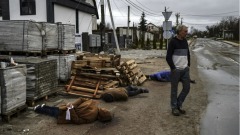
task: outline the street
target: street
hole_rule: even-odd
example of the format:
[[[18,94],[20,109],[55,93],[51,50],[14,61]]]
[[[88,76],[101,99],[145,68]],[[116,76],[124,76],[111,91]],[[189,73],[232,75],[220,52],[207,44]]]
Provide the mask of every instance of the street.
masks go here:
[[[208,94],[208,105],[206,109],[206,113],[203,116],[201,123],[201,135],[225,135],[229,134],[234,135],[239,135],[239,52],[238,48],[222,42],[208,39],[198,39],[194,47],[193,45],[193,51],[196,56],[198,61],[198,65],[199,75],[202,80],[204,84],[204,88]]]

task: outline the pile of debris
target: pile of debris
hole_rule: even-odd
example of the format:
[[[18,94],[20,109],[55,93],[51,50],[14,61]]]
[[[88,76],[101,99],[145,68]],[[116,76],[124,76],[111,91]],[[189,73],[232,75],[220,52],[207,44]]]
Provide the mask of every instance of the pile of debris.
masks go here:
[[[115,88],[120,86],[135,85],[140,85],[146,80],[145,76],[137,65],[134,60],[127,61],[120,64],[121,59],[121,55],[114,55],[98,54],[87,53],[78,55],[77,60],[72,62],[71,71],[72,76],[70,82],[66,86],[66,92],[69,94],[82,96],[90,98],[100,98],[103,91],[109,88]]]

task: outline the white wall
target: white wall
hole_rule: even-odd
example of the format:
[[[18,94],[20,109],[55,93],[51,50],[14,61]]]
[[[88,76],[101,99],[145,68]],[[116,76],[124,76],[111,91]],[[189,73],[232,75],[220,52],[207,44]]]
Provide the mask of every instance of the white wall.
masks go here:
[[[92,16],[93,15],[89,14],[79,11],[79,33],[81,34],[83,32],[89,32],[87,33],[92,34]]]
[[[69,24],[76,25],[76,15],[75,11],[76,13],[75,9],[73,9],[66,7],[60,5],[54,4],[54,17],[55,23],[58,22],[62,22],[64,24]]]
[[[0,20],[2,20],[2,16],[0,16]]]
[[[9,0],[10,12],[10,20],[30,20],[41,21],[45,22],[47,21],[46,4],[46,0],[36,0],[36,15],[20,15],[20,0]]]
[[[94,5],[93,0],[86,0],[86,3],[88,3],[92,5],[93,7]]]

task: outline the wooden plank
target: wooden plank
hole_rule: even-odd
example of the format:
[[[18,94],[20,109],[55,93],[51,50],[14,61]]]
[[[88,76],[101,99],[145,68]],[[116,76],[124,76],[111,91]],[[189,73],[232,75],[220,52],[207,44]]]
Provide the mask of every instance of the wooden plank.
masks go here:
[[[92,79],[87,77],[81,76],[76,76],[76,79],[75,80],[79,82],[89,82],[97,84],[95,83],[99,82],[95,79]]]
[[[112,81],[112,82],[104,86],[104,89],[110,88],[114,86],[119,84],[119,82],[117,81]]]
[[[147,79],[146,76],[142,76],[138,81],[140,85],[141,84]]]
[[[73,76],[73,78],[70,83],[66,91],[68,92],[70,89],[70,88],[72,85],[76,77],[76,76],[77,75]]]
[[[132,64],[131,66],[127,67],[131,70],[137,67],[137,66],[136,62],[135,64]]]
[[[118,78],[116,76],[112,75],[99,74],[85,73],[78,73],[76,74],[82,75],[91,76],[100,77],[113,78]]]
[[[97,96],[93,97],[93,94],[85,93],[77,91],[71,91],[67,93],[73,95],[81,96],[89,98],[94,98],[99,99],[100,97],[100,95],[95,95]]]
[[[132,70],[131,71],[134,75],[140,73],[138,72],[142,72],[141,71],[139,67],[137,67]]]
[[[85,92],[92,93],[96,92],[95,91],[94,89],[85,88],[83,87],[71,86],[71,89],[74,90]],[[97,91],[98,94],[102,94],[104,92],[100,91]]]
[[[73,85],[75,86],[89,88],[95,88],[95,83],[85,82],[78,82],[74,81]]]
[[[94,92],[93,97],[95,97],[98,92],[99,86],[101,81],[99,81],[96,86],[96,88]]]
[[[124,63],[128,64],[126,65],[130,65],[136,62],[134,61],[136,60],[130,60]]]

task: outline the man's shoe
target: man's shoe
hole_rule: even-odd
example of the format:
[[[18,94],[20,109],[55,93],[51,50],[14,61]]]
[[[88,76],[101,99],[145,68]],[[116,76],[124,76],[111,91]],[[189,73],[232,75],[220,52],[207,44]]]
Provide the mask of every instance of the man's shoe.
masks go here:
[[[180,114],[179,110],[175,108],[173,109],[172,110],[172,114],[175,116],[179,116]]]
[[[35,112],[37,108],[41,106],[39,105],[35,106],[33,109]]]
[[[195,83],[197,82],[195,80],[191,80],[190,78],[190,83],[196,84]]]
[[[186,114],[186,111],[180,108],[178,108],[179,112],[182,114]]]
[[[145,88],[139,88],[141,91],[141,93],[149,93],[149,90]]]
[[[41,107],[44,107],[45,105],[46,104],[42,104]]]

